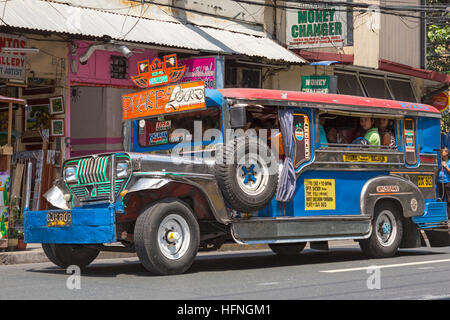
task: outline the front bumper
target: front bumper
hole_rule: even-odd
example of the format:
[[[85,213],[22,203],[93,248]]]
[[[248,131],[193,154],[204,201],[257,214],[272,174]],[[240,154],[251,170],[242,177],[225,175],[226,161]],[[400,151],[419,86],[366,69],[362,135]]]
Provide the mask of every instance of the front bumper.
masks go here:
[[[43,243],[66,244],[94,244],[111,243],[116,242],[115,217],[114,205],[108,207],[74,208],[70,210],[25,211],[24,219],[25,243]],[[47,221],[47,212],[60,212],[62,211],[71,213],[71,221],[70,226],[56,227],[58,226],[48,226]]]

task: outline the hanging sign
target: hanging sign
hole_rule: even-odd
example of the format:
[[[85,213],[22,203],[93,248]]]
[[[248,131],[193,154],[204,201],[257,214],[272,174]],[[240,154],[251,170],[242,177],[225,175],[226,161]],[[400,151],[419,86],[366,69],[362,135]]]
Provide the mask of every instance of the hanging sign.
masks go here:
[[[183,83],[159,87],[139,92],[128,94],[122,96],[123,120],[147,117],[151,117],[168,114],[182,112],[186,111],[201,110],[206,108],[205,97],[205,89],[203,80],[198,82]],[[169,127],[170,123],[160,123],[160,129]]]
[[[148,88],[167,84],[176,82],[181,79],[185,71],[185,66],[178,66],[176,54],[172,54],[163,57],[163,62],[158,58],[154,59],[151,64],[146,60],[138,62],[138,75],[131,77],[133,82],[138,86],[142,88]]]
[[[202,80],[205,82],[205,88],[211,89],[215,88],[216,64],[216,57],[200,57],[202,58],[183,59],[178,61],[180,65],[186,66],[185,72],[180,81],[181,82],[186,82]]]
[[[448,93],[444,91],[432,97],[432,105],[442,113],[446,114],[447,112],[448,114],[448,110],[450,103],[450,98]]]

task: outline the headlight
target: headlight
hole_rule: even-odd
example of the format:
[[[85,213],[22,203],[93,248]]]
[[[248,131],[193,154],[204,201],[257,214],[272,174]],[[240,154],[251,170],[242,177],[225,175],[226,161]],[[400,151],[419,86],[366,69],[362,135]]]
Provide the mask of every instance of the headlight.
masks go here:
[[[65,168],[64,174],[65,178],[65,181],[69,183],[72,182],[77,182],[76,174],[76,170],[77,171],[75,166],[73,166]]]
[[[129,172],[128,173],[129,167],[129,163],[127,162],[118,162],[116,166],[116,177],[119,178],[124,178],[128,176]]]

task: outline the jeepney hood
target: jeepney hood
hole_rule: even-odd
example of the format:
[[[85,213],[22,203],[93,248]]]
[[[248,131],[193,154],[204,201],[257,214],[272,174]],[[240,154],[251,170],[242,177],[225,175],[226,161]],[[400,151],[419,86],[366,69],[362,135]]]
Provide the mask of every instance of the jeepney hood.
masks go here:
[[[189,157],[184,157],[162,154],[160,154],[127,153],[132,161],[133,173],[145,173],[149,175],[153,173],[159,176],[168,173],[174,173],[190,175],[191,174],[196,175],[213,174],[213,160],[193,159]]]

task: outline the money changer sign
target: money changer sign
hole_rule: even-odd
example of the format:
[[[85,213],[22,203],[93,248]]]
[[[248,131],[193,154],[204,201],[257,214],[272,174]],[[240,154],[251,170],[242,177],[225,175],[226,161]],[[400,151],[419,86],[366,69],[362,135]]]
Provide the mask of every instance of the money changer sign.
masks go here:
[[[287,47],[292,49],[323,47],[331,47],[337,45],[346,45],[347,31],[347,13],[345,7],[332,7],[334,8],[302,9],[287,12],[286,21],[286,27]]]

